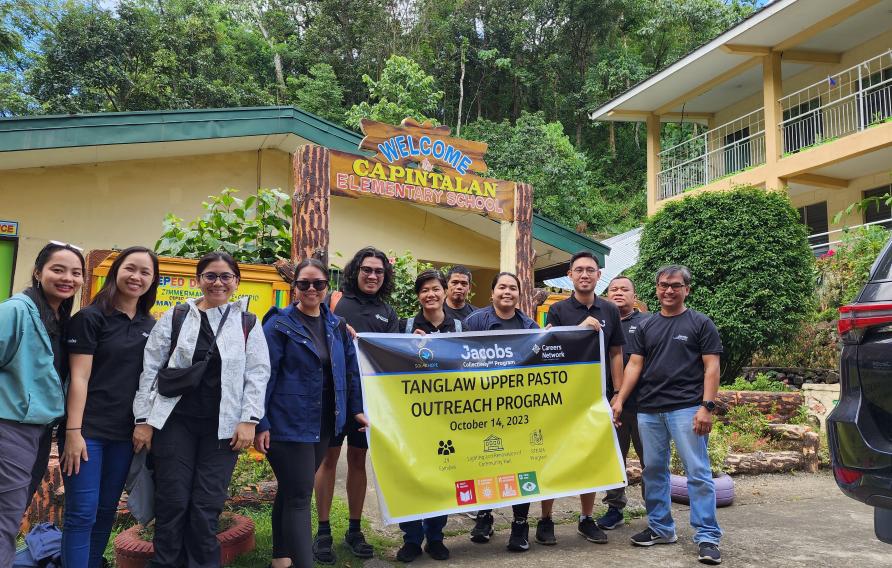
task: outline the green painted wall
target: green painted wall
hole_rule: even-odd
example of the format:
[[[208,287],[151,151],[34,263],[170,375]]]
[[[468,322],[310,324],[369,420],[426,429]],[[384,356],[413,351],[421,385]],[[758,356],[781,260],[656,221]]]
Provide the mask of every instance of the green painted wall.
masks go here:
[[[15,241],[11,240],[0,240],[0,301],[7,299],[11,294],[12,279],[15,256]]]

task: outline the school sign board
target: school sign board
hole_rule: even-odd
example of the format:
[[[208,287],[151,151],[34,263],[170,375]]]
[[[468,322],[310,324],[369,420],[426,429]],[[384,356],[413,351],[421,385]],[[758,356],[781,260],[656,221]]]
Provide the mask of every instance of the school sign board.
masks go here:
[[[487,148],[485,143],[449,137],[450,127],[418,123],[411,119],[406,119],[398,126],[363,119],[361,125],[365,137],[358,148],[377,152],[372,158],[334,150],[330,151],[330,186],[333,195],[356,197],[366,196],[399,200],[427,206],[448,208],[482,214],[501,221],[513,221],[515,183],[479,176],[488,169],[483,158]]]
[[[603,336],[589,329],[561,327],[547,330],[534,330],[418,335],[360,334],[356,337],[365,409],[372,426],[367,433],[381,510],[388,524],[435,515],[473,511],[621,487],[628,483],[605,392]]]

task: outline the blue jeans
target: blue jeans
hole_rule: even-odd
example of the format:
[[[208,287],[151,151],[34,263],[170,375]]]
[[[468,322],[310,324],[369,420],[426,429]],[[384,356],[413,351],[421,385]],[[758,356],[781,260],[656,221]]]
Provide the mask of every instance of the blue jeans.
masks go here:
[[[421,545],[424,539],[427,538],[428,543],[436,541],[442,541],[444,538],[443,530],[447,522],[448,517],[444,515],[419,520],[403,522],[399,523],[400,528],[404,533],[404,542],[414,544]]]
[[[122,493],[133,456],[133,441],[116,441],[85,438],[89,461],[81,461],[78,475],[64,476],[65,498],[62,550],[63,565],[68,568],[99,568],[114,523],[118,503]],[[60,436],[60,453],[64,447],[63,432]]]
[[[674,441],[686,472],[690,505],[690,521],[695,530],[694,543],[708,542],[718,544],[722,535],[716,516],[715,491],[707,449],[708,436],[700,436],[693,431],[693,419],[700,407],[696,406],[663,413],[644,413],[639,410],[638,419],[639,432],[644,448],[644,468],[642,474],[649,527],[661,536],[667,538],[675,535],[675,525],[671,515],[670,486],[670,440]]]

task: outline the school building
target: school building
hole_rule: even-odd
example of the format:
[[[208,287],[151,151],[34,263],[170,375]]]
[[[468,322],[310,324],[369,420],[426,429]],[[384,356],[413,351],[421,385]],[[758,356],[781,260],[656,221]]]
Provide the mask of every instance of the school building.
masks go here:
[[[728,31],[590,113],[591,119],[601,121],[641,121],[647,124],[647,213],[652,214],[667,203],[700,192],[720,191],[743,183],[786,191],[808,229],[812,248],[819,252],[840,239],[841,228],[870,223],[892,226],[890,206],[875,204],[863,211],[857,209],[834,223],[835,215],[860,199],[889,193],[892,170],[892,0],[776,0]],[[678,143],[664,144],[667,124],[685,124],[689,134]]]
[[[243,199],[259,188],[278,188],[290,195],[294,190],[292,155],[301,145],[312,144],[361,155],[358,149],[362,136],[292,107],[247,108],[109,113],[86,115],[24,117],[0,121],[0,227],[8,227],[0,239],[0,298],[26,287],[35,255],[50,240],[69,242],[86,250],[120,248],[137,244],[152,247],[160,236],[164,216],[170,212],[188,221],[203,213],[201,202],[227,188],[236,188]],[[479,297],[488,297],[488,282],[500,267],[500,222],[479,214],[378,198],[354,199],[332,195],[330,205],[330,262],[343,265],[359,247],[371,245],[400,254],[408,250],[418,259],[441,265],[462,263],[473,269]],[[577,250],[589,250],[603,261],[609,247],[536,214],[532,231],[537,282],[566,270],[566,261]]]

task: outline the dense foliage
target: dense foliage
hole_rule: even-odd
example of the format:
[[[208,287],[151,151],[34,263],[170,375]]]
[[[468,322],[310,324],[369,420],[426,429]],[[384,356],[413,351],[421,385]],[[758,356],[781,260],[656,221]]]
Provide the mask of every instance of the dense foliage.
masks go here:
[[[690,268],[693,278],[688,305],[710,316],[718,327],[724,348],[722,359],[722,376],[725,382],[733,380],[756,351],[778,344],[790,337],[813,309],[814,283],[814,259],[806,239],[806,230],[785,194],[744,187],[730,191],[706,193],[670,203],[646,222],[641,240],[639,263],[634,267],[633,276],[637,282],[652,282],[658,267],[669,264],[683,264]],[[642,287],[640,293],[649,305],[657,305],[653,287]]]
[[[853,301],[868,280],[870,269],[890,236],[890,232],[878,225],[872,225],[845,232],[838,246],[821,256],[817,262],[818,284],[818,297],[821,312],[826,315],[824,319],[836,319],[838,308]]]
[[[130,0],[96,2],[88,0],[2,0],[0,26],[0,115],[16,115],[294,104],[332,121],[354,127],[363,115],[395,122],[407,115],[430,119],[490,140],[492,131],[513,128],[512,142],[494,147],[489,159],[532,180],[543,180],[535,207],[565,224],[585,223],[590,231],[610,234],[635,225],[644,216],[644,129],[637,123],[592,123],[588,112],[749,15],[766,0],[531,0],[526,2],[434,0]],[[542,146],[557,149],[524,164],[506,153],[544,126],[547,138]],[[667,124],[667,143],[686,129]]]
[[[183,220],[172,214],[167,215],[163,224],[163,232],[155,246],[156,252],[164,255],[191,258],[198,258],[207,253],[220,250],[230,253],[238,262],[271,264],[278,258],[290,258],[292,238],[291,229],[292,208],[290,196],[274,189],[263,189],[243,200],[235,196],[238,190],[226,189],[218,196],[209,196],[209,201],[203,202],[205,214],[183,225]]]

